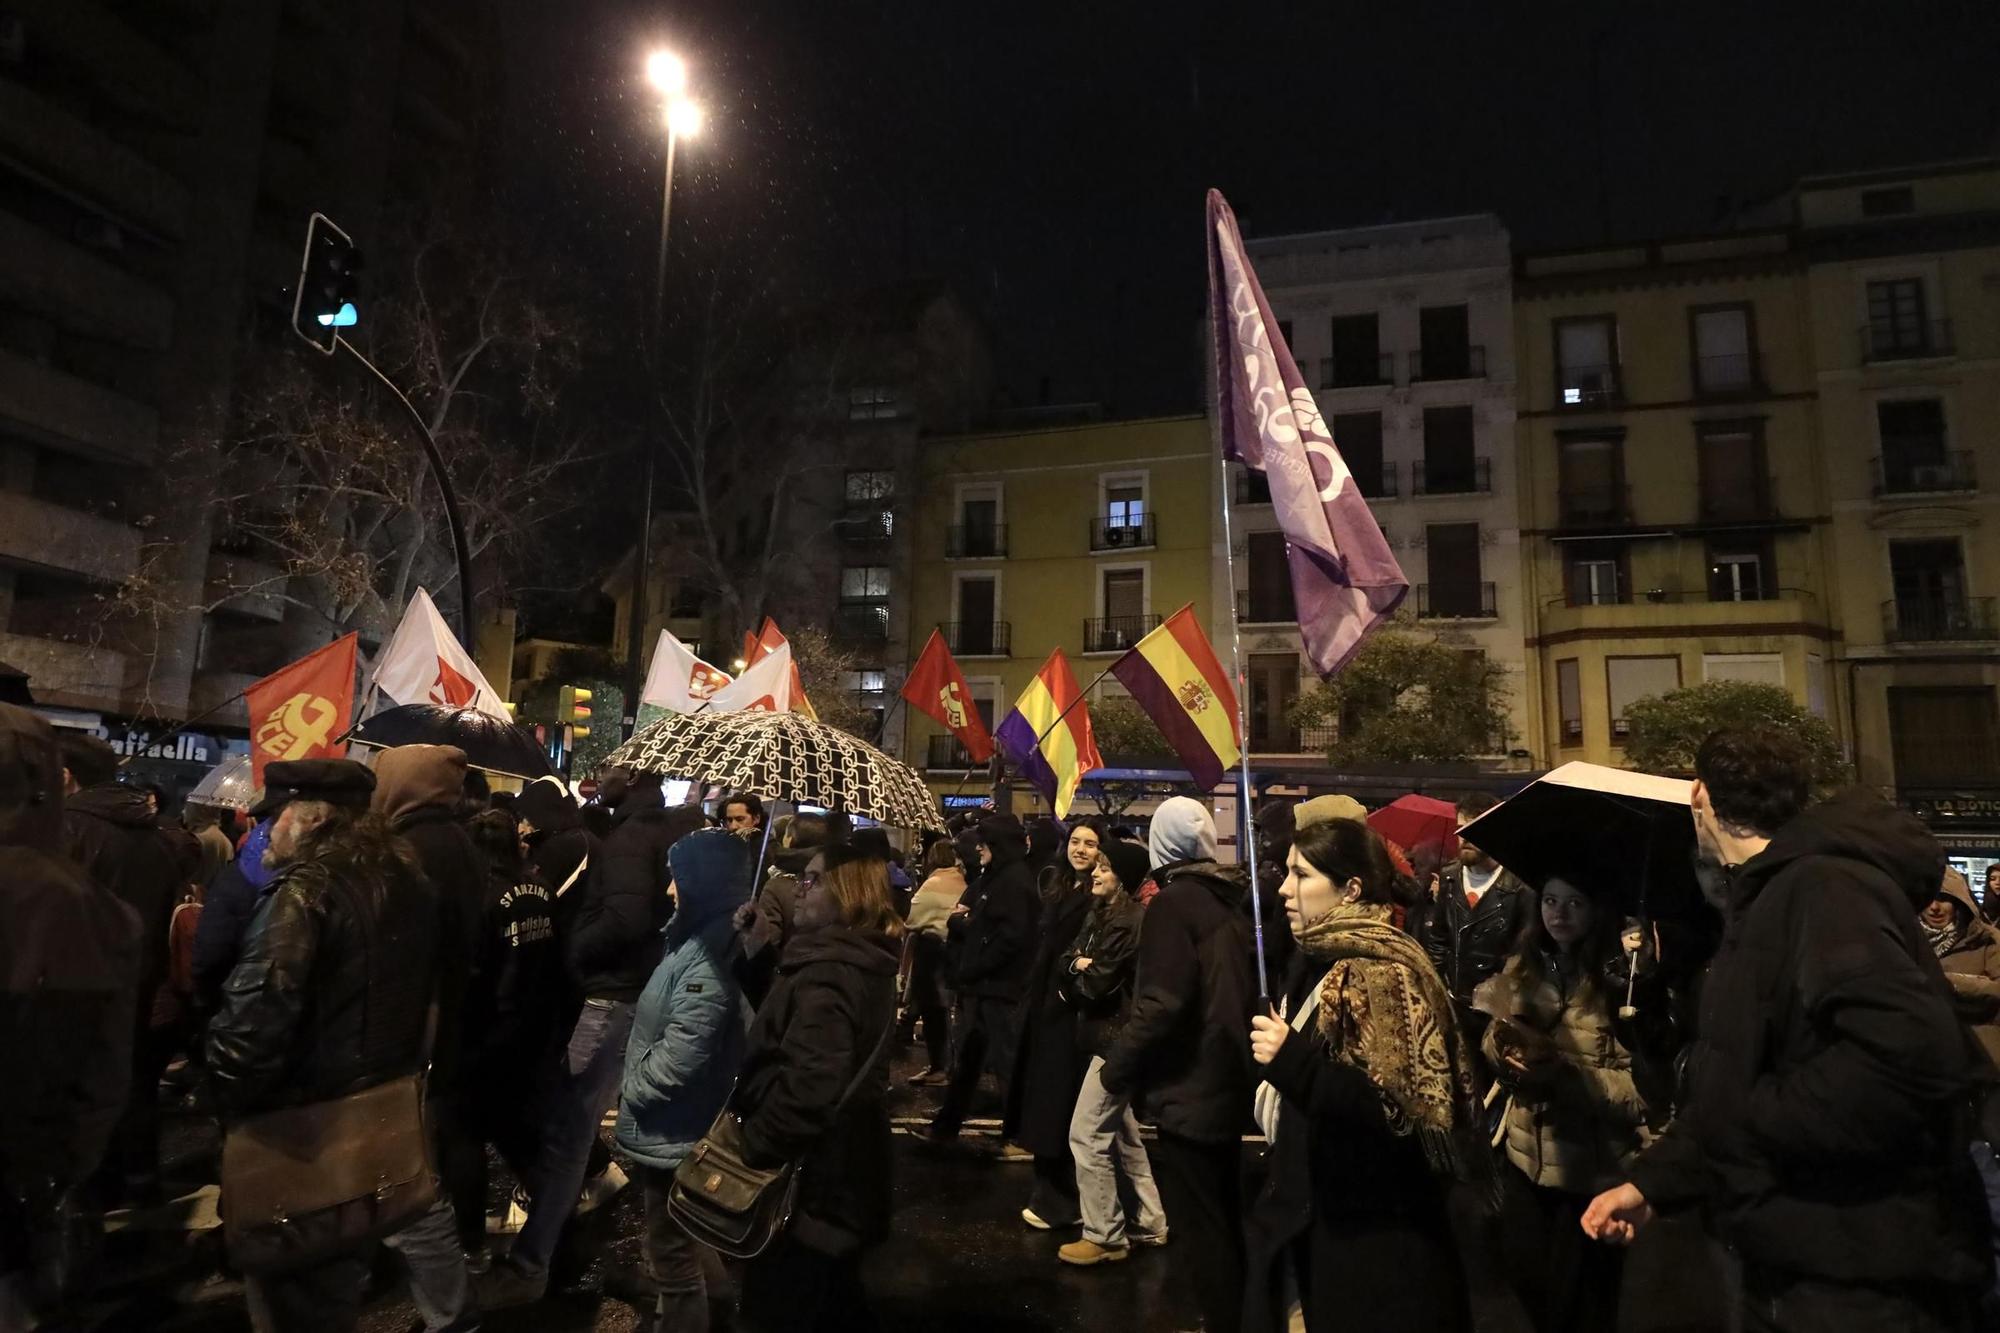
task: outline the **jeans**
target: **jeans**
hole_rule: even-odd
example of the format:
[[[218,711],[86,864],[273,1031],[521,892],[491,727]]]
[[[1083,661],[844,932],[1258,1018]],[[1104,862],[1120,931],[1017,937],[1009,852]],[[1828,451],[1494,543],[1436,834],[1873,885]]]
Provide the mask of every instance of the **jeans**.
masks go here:
[[[567,1221],[575,1209],[592,1149],[606,1113],[616,1104],[633,1016],[632,1003],[593,999],[585,1001],[574,1025],[557,1076],[541,1146],[539,1167],[528,1217],[510,1252],[511,1261],[526,1272],[545,1272]]]
[[[1168,1225],[1136,1117],[1130,1109],[1129,1099],[1106,1092],[1100,1078],[1105,1061],[1100,1055],[1090,1060],[1071,1121],[1070,1139],[1084,1239],[1108,1248],[1120,1248],[1127,1243],[1125,1211],[1120,1198],[1120,1176],[1128,1187],[1137,1208],[1132,1227],[1143,1236],[1164,1236]]]
[[[939,1070],[949,1068],[949,1022],[948,1011],[941,989],[941,973],[944,942],[936,937],[920,933],[911,940],[911,970],[906,1002],[907,1014],[922,1021],[929,1068]]]
[[[641,1168],[644,1208],[644,1256],[649,1275],[658,1291],[655,1327],[659,1333],[710,1333],[712,1304],[728,1304],[730,1288],[727,1272],[717,1252],[690,1237],[670,1215],[667,1202],[674,1175],[670,1170],[648,1167]]]
[[[1244,1236],[1241,1145],[1235,1140],[1213,1143],[1184,1139],[1161,1131],[1153,1148],[1166,1205],[1183,1240],[1177,1248],[1187,1259],[1206,1333],[1236,1333],[1240,1329],[1247,1277],[1247,1256]]]
[[[984,997],[967,997],[960,1012],[959,1048],[951,1073],[951,1079],[932,1127],[935,1133],[954,1137],[959,1131],[977,1091],[982,1072],[991,1069],[999,1083],[1003,1105],[1006,1097],[1006,1084],[1011,1079],[1018,1034],[1015,1001]]]
[[[345,1333],[356,1326],[370,1265],[365,1257],[350,1253],[306,1269],[245,1276],[246,1301],[252,1329],[257,1333]]]
[[[428,1333],[467,1333],[480,1325],[459,1234],[455,1210],[449,1198],[442,1198],[424,1216],[386,1239],[385,1244],[399,1253],[409,1270],[412,1299]]]

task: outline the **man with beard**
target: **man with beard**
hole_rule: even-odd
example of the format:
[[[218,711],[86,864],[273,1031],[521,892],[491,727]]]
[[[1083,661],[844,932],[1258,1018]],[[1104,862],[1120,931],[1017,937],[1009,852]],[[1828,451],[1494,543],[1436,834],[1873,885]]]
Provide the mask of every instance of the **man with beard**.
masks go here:
[[[1431,885],[1434,900],[1417,935],[1455,1000],[1464,1008],[1479,985],[1497,973],[1523,930],[1535,920],[1538,907],[1535,893],[1482,850],[1461,839],[1457,864],[1443,867]],[[1483,792],[1461,795],[1456,808],[1461,828],[1494,807],[1498,801]]]
[[[1851,791],[1805,811],[1809,763],[1797,743],[1776,731],[1724,730],[1709,737],[1698,750],[1691,807],[1703,854],[1731,872],[1724,935],[1705,982],[1686,1098],[1663,1137],[1633,1162],[1627,1182],[1597,1196],[1581,1223],[1598,1240],[1625,1244],[1661,1210],[1700,1209],[1744,1263],[1743,1310],[1745,1333],[1971,1329],[1978,1289],[1990,1279],[1983,1201],[1971,1164],[1962,1109],[1972,1085],[1972,1061],[1939,964],[1917,921],[1917,910],[1936,894],[1946,863],[1936,840],[1914,817],[1865,791]]]

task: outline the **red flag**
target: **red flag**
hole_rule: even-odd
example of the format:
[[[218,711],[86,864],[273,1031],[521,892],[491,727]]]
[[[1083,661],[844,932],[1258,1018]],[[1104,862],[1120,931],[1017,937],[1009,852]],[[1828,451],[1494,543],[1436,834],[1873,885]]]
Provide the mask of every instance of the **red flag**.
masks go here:
[[[254,781],[262,787],[265,764],[271,761],[339,757],[345,753],[345,743],[335,741],[347,731],[354,701],[357,634],[351,633],[253,684],[246,693]]]
[[[975,763],[987,763],[993,752],[993,739],[970,697],[968,684],[945,643],[941,632],[934,629],[900,693],[910,705],[947,727],[955,735]]]
[[[768,615],[756,636],[745,635],[744,657],[746,670],[789,642]],[[817,714],[805,694],[795,659],[790,668],[790,711],[800,713],[817,722]]]

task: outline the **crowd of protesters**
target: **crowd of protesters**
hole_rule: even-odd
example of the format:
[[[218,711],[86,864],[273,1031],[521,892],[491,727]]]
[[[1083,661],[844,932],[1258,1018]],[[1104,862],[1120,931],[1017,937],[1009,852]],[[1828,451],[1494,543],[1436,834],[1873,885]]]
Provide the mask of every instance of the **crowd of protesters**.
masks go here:
[[[1865,792],[1811,800],[1804,756],[1782,735],[1723,731],[1700,749],[1692,801],[1700,898],[1672,917],[1641,919],[1614,869],[1585,863],[1526,882],[1474,845],[1399,848],[1382,840],[1347,796],[1265,805],[1253,830],[1263,918],[1247,866],[1222,863],[1209,810],[1185,796],[1163,801],[1145,829],[977,812],[906,850],[836,814],[773,814],[746,792],[704,809],[665,802],[658,777],[613,769],[588,808],[551,780],[494,797],[453,747],[406,746],[354,761],[273,762],[249,818],[167,823],[105,745],[0,705],[1,1027],[14,1058],[0,1098],[0,1329],[31,1328],[86,1290],[102,1213],[160,1203],[162,1078],[239,1128],[420,1073],[438,1187],[388,1223],[314,1212],[282,1234],[289,1258],[233,1253],[259,1330],[351,1329],[380,1243],[398,1255],[424,1327],[464,1333],[489,1309],[532,1304],[569,1283],[593,1246],[592,1211],[630,1178],[643,1204],[643,1271],[619,1279],[660,1331],[867,1327],[862,1260],[892,1229],[894,1148],[886,1102],[892,1062],[922,1043],[911,1085],[938,1100],[918,1148],[1021,1162],[1019,1222],[1052,1238],[1051,1261],[1094,1270],[1171,1243],[1208,1333],[1486,1328],[1581,1330],[1969,1330],[1991,1326],[2000,1195],[2000,932],[1932,837],[1913,817]],[[753,1258],[725,1263],[676,1209],[675,1182],[722,1117],[750,1167],[801,1166],[790,1222]],[[492,1162],[516,1182],[500,1226],[485,1211]],[[967,1125],[985,1097],[1000,1113],[989,1147]],[[1461,826],[1495,803],[1466,795]]]

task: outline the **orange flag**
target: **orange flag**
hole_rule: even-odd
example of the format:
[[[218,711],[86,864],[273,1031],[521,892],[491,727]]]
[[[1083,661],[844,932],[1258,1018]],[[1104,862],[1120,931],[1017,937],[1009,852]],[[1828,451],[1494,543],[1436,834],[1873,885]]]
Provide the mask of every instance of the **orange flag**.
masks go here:
[[[261,787],[267,762],[344,756],[346,744],[336,740],[348,730],[353,707],[358,634],[351,633],[255,683],[245,693],[252,742],[251,753],[254,782]]]
[[[788,641],[771,618],[766,616],[756,637],[746,633],[744,657],[747,666],[753,666]],[[795,661],[790,668],[790,711],[797,712],[817,722],[817,714],[805,693]]]

